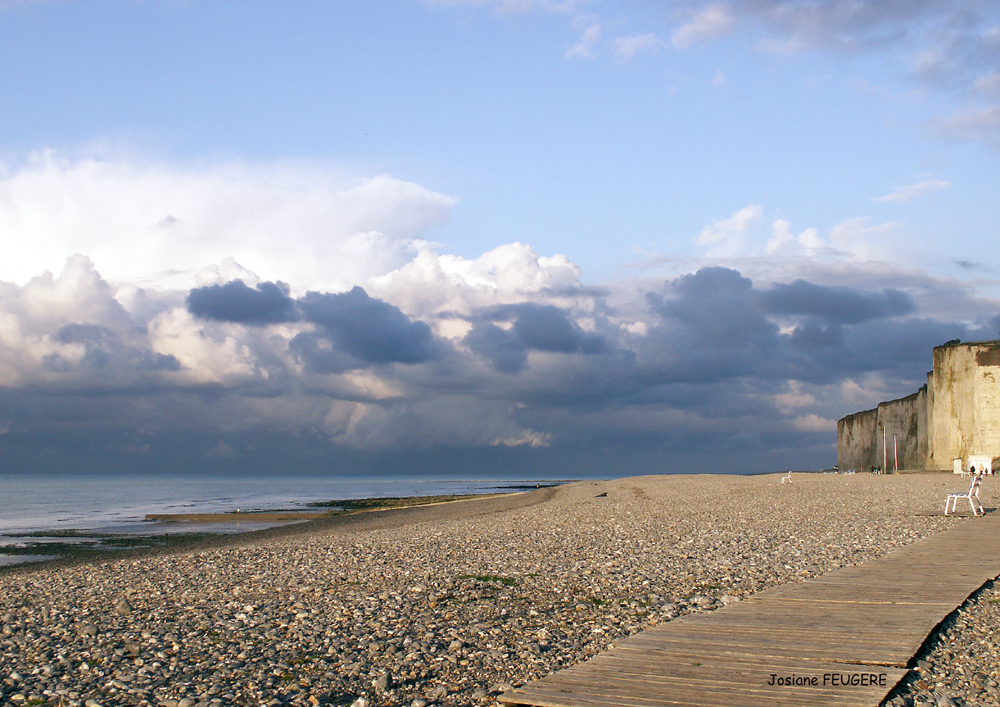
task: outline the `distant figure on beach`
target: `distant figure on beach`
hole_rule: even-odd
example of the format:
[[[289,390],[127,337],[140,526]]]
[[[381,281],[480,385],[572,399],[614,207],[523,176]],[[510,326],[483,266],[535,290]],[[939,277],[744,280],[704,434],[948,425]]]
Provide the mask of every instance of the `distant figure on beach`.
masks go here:
[[[792,483],[792,472],[788,471],[787,475],[781,478],[781,483]]]

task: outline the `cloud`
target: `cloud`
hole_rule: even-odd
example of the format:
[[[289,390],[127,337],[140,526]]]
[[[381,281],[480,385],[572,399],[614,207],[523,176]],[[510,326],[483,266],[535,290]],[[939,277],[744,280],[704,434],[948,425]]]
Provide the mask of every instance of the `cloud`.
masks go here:
[[[1000,95],[1000,71],[996,70],[992,70],[979,76],[975,81],[973,85],[973,91],[990,96],[996,95]]]
[[[281,283],[264,282],[256,284],[256,289],[249,288],[239,278],[223,285],[215,285],[192,289],[187,298],[188,310],[197,317],[219,321],[228,321],[246,324],[261,325],[293,321],[296,317],[294,300],[289,295],[289,288]]]
[[[795,429],[803,431],[816,432],[822,432],[831,434],[836,433],[837,427],[837,421],[832,419],[823,418],[815,414],[809,414],[795,418],[792,422]]]
[[[1000,105],[986,108],[972,108],[949,117],[936,119],[932,124],[932,128],[937,134],[954,139],[973,142],[982,142],[995,147],[1000,147]]]
[[[772,225],[772,236],[767,243],[766,250],[768,254],[773,255],[796,250],[800,248],[810,252],[814,252],[827,246],[819,236],[817,229],[813,228],[804,229],[797,237],[792,233],[790,222],[784,219],[777,219]]]
[[[900,187],[896,187],[891,193],[877,197],[872,197],[872,201],[883,202],[905,202],[920,198],[931,192],[945,190],[951,188],[951,183],[943,180],[933,179],[928,179],[917,183],[907,185]]]
[[[584,58],[592,56],[595,48],[602,36],[602,31],[599,24],[591,24],[584,30],[579,42],[568,49],[564,54],[564,58],[572,58],[577,57]]]
[[[397,307],[369,296],[363,288],[356,286],[346,293],[325,293],[309,292],[298,301],[304,320],[318,326],[317,332],[299,334],[295,340],[307,338],[311,340],[324,339],[336,343],[342,351],[366,364],[381,363],[396,363],[415,364],[432,360],[439,355],[430,329],[426,323],[411,320]]]
[[[340,289],[401,266],[428,244],[428,232],[448,219],[454,199],[387,175],[356,178],[316,166],[288,164],[253,165],[231,164],[187,170],[126,159],[64,159],[51,150],[33,155],[21,166],[0,165],[0,232],[15,234],[0,265],[0,280],[23,283],[39,272],[56,270],[73,253],[86,253],[108,280],[188,290],[198,270],[231,258],[268,279],[293,283],[299,289]]]
[[[621,61],[627,60],[641,52],[656,52],[663,43],[658,39],[654,33],[647,33],[642,35],[624,36],[615,38],[614,43],[614,53],[616,58]]]
[[[182,459],[193,468],[262,464],[272,452],[308,466],[308,459],[351,459],[351,469],[397,453],[396,464],[426,452],[428,460],[454,458],[456,466],[516,454],[517,465],[551,463],[579,469],[606,452],[639,465],[659,456],[692,460],[724,448],[753,468],[769,468],[778,449],[832,464],[831,422],[866,401],[912,392],[926,373],[932,345],[995,330],[1000,302],[976,293],[975,286],[889,269],[875,279],[862,261],[844,269],[854,280],[818,269],[830,282],[802,276],[763,282],[733,267],[703,267],[674,277],[583,285],[578,268],[565,256],[540,257],[527,245],[513,242],[470,260],[424,249],[402,267],[344,291],[294,293],[297,287],[262,279],[233,260],[205,275],[241,274],[228,282],[210,282],[181,293],[107,282],[85,256],[72,257],[58,275],[42,274],[23,284],[0,282],[0,401],[5,455],[43,465],[37,449],[66,450],[66,456],[152,468]]]
[[[257,327],[301,321],[315,326],[297,333],[289,342],[289,350],[303,360],[309,369],[323,374],[362,368],[374,364],[397,363],[411,364],[422,363],[436,358],[440,352],[429,327],[424,322],[413,322],[395,306],[369,296],[363,288],[356,286],[345,293],[320,293],[310,291],[297,300],[290,297],[288,286],[281,283],[261,282],[252,290],[239,279],[224,284],[192,289],[187,298],[187,310],[197,318]]]
[[[171,355],[151,349],[145,329],[136,326],[131,316],[115,298],[113,289],[100,277],[87,257],[77,255],[68,259],[58,278],[49,273],[33,278],[23,286],[0,282],[0,385],[12,386],[57,384],[75,388],[93,386],[102,388],[138,384],[147,385],[161,380],[163,375],[180,371],[180,361]]]
[[[867,259],[869,254],[869,243],[872,238],[889,234],[898,228],[899,224],[895,222],[887,222],[872,226],[868,225],[871,219],[870,217],[853,217],[844,220],[832,227],[830,234],[830,240],[833,247],[862,259]]]
[[[971,101],[962,112],[932,122],[931,127],[938,133],[964,140],[1000,144],[995,102],[1000,90],[1000,13],[995,4],[972,0],[927,0],[893,3],[876,0],[817,0],[809,3],[796,0],[759,0],[752,2],[694,2],[687,5],[686,20],[672,34],[672,44],[679,50],[740,32],[757,50],[774,54],[791,55],[807,51],[826,50],[852,55],[868,51],[901,63],[898,73],[906,74],[920,86],[946,92],[963,101]]]
[[[513,333],[489,322],[483,322],[474,326],[464,340],[465,345],[474,353],[491,362],[496,370],[503,373],[514,374],[521,372],[527,367],[527,346]]]
[[[898,290],[888,289],[876,293],[862,292],[844,287],[820,286],[800,279],[790,284],[776,284],[762,295],[762,300],[769,313],[780,315],[817,316],[831,322],[846,324],[855,324],[872,319],[903,316],[915,313],[916,307],[912,297]]]
[[[678,48],[685,48],[694,44],[712,40],[732,32],[735,21],[731,6],[716,3],[712,3],[694,12],[690,20],[676,29],[671,38],[672,44]]]
[[[716,220],[710,225],[705,227],[695,241],[695,245],[706,246],[712,246],[711,254],[732,254],[738,251],[742,245],[744,234],[762,215],[763,211],[760,205],[752,204],[735,212],[729,218]]]
[[[589,355],[603,353],[606,347],[604,338],[597,334],[586,332],[561,309],[551,305],[527,303],[516,305],[507,305],[493,308],[481,313],[484,321],[477,322],[463,342],[476,354],[492,362],[497,370],[506,373],[517,373],[527,368],[527,351],[532,350],[553,353],[569,354],[578,352]],[[493,321],[513,322],[509,329],[500,328]]]
[[[492,441],[490,446],[503,446],[510,447],[527,446],[532,448],[545,447],[550,446],[551,442],[551,436],[547,434],[541,434],[529,430],[525,430],[516,436],[504,438],[498,438]]]
[[[888,3],[877,0],[821,0],[805,3],[794,0],[763,0],[759,2],[734,4],[731,9],[742,19],[757,22],[777,33],[766,41],[764,46],[798,50],[820,47],[833,47],[846,51],[873,50],[904,43],[926,32],[928,27],[957,26],[980,20],[975,1],[929,0],[907,3]]]

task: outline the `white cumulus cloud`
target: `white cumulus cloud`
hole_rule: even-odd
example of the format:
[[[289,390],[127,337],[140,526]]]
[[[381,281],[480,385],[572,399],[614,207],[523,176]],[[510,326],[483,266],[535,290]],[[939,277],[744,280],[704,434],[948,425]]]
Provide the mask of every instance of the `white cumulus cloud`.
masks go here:
[[[107,280],[191,286],[195,272],[231,257],[265,279],[294,282],[298,288],[333,289],[389,271],[408,261],[418,250],[429,245],[428,232],[448,219],[454,199],[387,175],[353,179],[305,165],[231,165],[182,169],[146,163],[94,159],[66,160],[49,151],[37,154],[19,169],[0,166],[0,238],[6,256],[0,262],[0,280],[24,282],[41,271],[55,271],[73,253],[86,253]]]
[[[762,216],[763,210],[761,206],[756,204],[751,204],[737,211],[727,218],[716,220],[711,224],[703,229],[695,241],[696,245],[705,246],[711,246],[711,255],[728,255],[737,253],[743,244],[745,233]]]

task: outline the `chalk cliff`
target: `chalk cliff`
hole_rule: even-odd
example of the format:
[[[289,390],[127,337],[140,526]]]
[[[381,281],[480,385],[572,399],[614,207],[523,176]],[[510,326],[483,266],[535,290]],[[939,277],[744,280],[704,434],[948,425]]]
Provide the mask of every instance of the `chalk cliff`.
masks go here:
[[[851,414],[838,421],[838,464],[841,469],[869,470],[886,462],[887,468],[894,468],[894,460],[900,469],[931,469],[952,470],[957,459],[963,468],[968,468],[970,457],[986,458],[1000,463],[1000,341],[950,343],[933,349],[933,370],[927,375],[927,384],[915,393],[900,399],[881,403],[874,409]]]

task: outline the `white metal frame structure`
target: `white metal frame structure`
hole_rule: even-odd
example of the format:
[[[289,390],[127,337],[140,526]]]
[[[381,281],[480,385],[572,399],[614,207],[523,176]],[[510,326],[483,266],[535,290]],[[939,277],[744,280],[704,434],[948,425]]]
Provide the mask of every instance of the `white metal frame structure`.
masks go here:
[[[983,473],[977,473],[974,477],[971,486],[967,492],[959,492],[948,494],[946,501],[945,515],[956,510],[957,501],[963,498],[968,499],[973,513],[976,517],[985,511],[979,498],[979,491],[983,477]],[[979,507],[977,512],[976,503]]]

